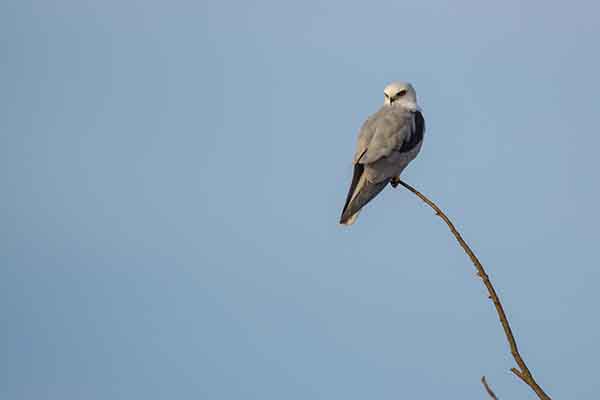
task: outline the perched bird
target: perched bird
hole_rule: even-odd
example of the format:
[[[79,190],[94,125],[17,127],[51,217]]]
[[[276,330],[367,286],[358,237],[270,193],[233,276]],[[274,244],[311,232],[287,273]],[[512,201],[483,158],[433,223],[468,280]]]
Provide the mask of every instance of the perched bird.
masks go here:
[[[365,121],[359,133],[356,152],[353,160],[354,168],[353,177],[339,223],[346,225],[354,224],[360,210],[382,190],[389,183],[395,188],[399,183],[399,176],[405,168],[417,155],[421,149],[425,127],[425,122],[417,102],[416,93],[411,84],[402,82],[394,82],[385,87],[384,92],[385,97],[383,106]]]

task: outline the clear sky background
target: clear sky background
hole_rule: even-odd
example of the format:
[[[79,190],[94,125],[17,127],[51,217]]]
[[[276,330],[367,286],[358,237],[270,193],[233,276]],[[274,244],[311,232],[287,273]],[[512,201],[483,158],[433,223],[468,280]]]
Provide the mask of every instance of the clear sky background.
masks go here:
[[[484,264],[503,299],[524,357],[540,383],[556,400],[597,398],[600,325],[598,314],[599,139],[598,135],[600,10],[594,2],[365,1],[7,1],[0,2],[0,317],[0,398],[5,399],[380,399],[487,398],[479,381],[484,373],[501,398],[534,399],[533,393],[509,372],[512,362],[497,316],[472,265],[439,219],[409,191],[387,189],[367,207],[351,230],[337,224],[350,179],[356,135],[363,120],[383,103],[383,87],[392,80],[407,80],[415,85],[428,127],[422,152],[402,176],[446,209]]]

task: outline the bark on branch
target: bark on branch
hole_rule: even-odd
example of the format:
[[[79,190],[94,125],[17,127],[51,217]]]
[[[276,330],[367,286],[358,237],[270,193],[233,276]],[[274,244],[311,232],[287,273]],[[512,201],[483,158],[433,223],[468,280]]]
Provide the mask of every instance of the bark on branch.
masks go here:
[[[498,400],[497,396],[495,394],[490,387],[487,382],[485,376],[482,376],[481,381],[486,391],[490,397],[494,400]]]
[[[520,354],[518,350],[516,341],[513,334],[506,315],[499,298],[484,268],[476,256],[449,219],[441,210],[438,206],[410,185],[401,180],[397,183],[399,183],[414,194],[435,211],[436,215],[438,216],[445,222],[456,239],[465,252],[469,257],[477,270],[477,274],[482,280],[488,292],[490,298],[493,302],[503,328],[512,355],[518,367],[510,370],[532,389],[541,400],[552,400],[537,383]]]

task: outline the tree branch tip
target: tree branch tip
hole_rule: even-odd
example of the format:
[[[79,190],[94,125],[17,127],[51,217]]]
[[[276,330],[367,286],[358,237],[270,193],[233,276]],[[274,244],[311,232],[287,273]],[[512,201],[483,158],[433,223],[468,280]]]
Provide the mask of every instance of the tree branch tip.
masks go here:
[[[482,376],[481,381],[486,391],[490,397],[494,400],[498,400],[495,394],[490,387],[487,382],[485,376]]]

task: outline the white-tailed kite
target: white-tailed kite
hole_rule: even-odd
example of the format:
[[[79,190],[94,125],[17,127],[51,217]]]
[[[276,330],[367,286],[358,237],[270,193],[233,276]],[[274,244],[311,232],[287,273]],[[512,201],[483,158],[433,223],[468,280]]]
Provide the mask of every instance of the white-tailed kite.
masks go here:
[[[384,105],[366,120],[361,129],[358,138],[357,149],[353,159],[354,169],[353,177],[340,220],[340,224],[349,225],[354,223],[360,210],[382,190],[389,183],[394,187],[398,186],[400,174],[405,168],[417,155],[421,149],[425,127],[424,119],[418,106],[415,91],[411,84],[400,82],[393,82],[384,89]]]

